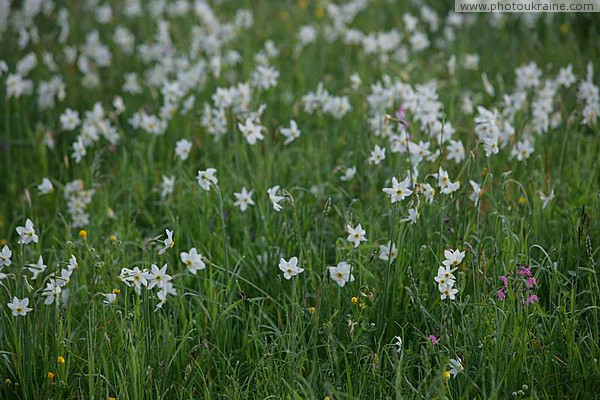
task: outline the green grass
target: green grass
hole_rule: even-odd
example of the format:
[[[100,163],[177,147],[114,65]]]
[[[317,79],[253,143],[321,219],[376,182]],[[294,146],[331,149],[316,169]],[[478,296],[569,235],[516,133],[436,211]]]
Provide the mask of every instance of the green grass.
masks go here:
[[[79,2],[59,2],[70,10],[70,45],[82,46],[89,31],[96,28],[114,56],[110,68],[99,68],[100,85],[93,89],[83,87],[79,70],[59,57],[64,47],[55,40],[57,14],[35,17],[41,40],[19,50],[13,25],[1,40],[1,55],[13,73],[16,63],[31,51],[38,55],[38,66],[28,76],[36,83],[60,74],[66,85],[66,99],[48,111],[39,110],[36,95],[17,99],[0,96],[0,239],[13,250],[12,265],[2,269],[0,296],[0,397],[10,399],[75,398],[162,399],[222,398],[241,399],[499,398],[594,398],[600,385],[600,340],[598,260],[600,256],[600,142],[597,128],[580,124],[582,106],[576,99],[577,85],[585,76],[588,61],[600,66],[600,39],[596,20],[588,15],[561,14],[528,28],[513,16],[501,27],[492,27],[481,14],[472,25],[456,29],[456,41],[411,54],[407,64],[363,53],[362,47],[327,42],[321,34],[298,54],[294,52],[299,27],[308,23],[322,29],[330,19],[318,16],[323,3],[258,0],[212,5],[221,22],[230,20],[238,7],[254,10],[254,27],[243,31],[224,48],[237,50],[244,60],[189,92],[197,97],[194,108],[187,115],[175,114],[164,135],[156,137],[130,126],[128,118],[142,107],[157,115],[163,99],[159,89],[145,87],[141,95],[122,94],[123,74],[148,69],[138,56],[123,54],[111,39],[116,25],[127,26],[136,36],[136,44],[152,42],[158,23],[146,10],[139,18],[124,18],[120,2],[114,6],[112,23],[100,26]],[[418,180],[435,186],[439,162],[462,187],[451,195],[436,194],[433,204],[414,194],[394,206],[381,190],[395,176],[403,180],[412,164],[407,154],[392,154],[385,138],[374,136],[368,125],[370,86],[386,75],[414,86],[436,79],[445,121],[456,127],[454,138],[464,142],[467,158],[459,164],[446,161],[444,145],[441,161],[420,163]],[[492,109],[515,88],[515,68],[534,60],[548,78],[570,63],[579,82],[559,90],[554,102],[564,122],[544,135],[535,135],[535,152],[524,162],[510,157],[510,147],[487,159],[474,131],[474,116],[461,111],[461,95],[466,91],[483,95],[477,104]],[[277,87],[253,95],[250,111],[265,103],[265,140],[250,147],[236,127],[239,117],[229,112],[227,134],[217,142],[200,123],[203,103],[210,103],[214,89],[248,81],[256,65],[254,56],[270,38],[282,53],[270,62],[280,73]],[[78,131],[63,132],[58,118],[68,106],[81,115],[99,101],[110,111],[114,95],[122,95],[127,109],[123,115],[110,117],[122,138],[115,147],[102,138],[77,165],[70,155]],[[166,264],[177,292],[156,312],[156,290],[142,289],[140,296],[118,279],[121,269]],[[372,0],[350,26],[367,32],[403,30],[402,13],[420,14],[418,8],[399,2]],[[321,82],[332,95],[347,95],[354,110],[340,120],[319,112],[309,115],[302,110],[301,98]],[[77,178],[94,191],[84,240],[72,224],[63,191],[65,184]],[[456,274],[457,300],[442,300],[433,280],[448,248],[467,252]],[[73,254],[79,263],[68,284],[68,300],[45,306],[41,292],[50,273],[65,267]],[[200,20],[193,13],[169,18],[173,48],[185,55],[193,39],[192,28]],[[519,264],[529,264],[536,279],[538,302],[525,306],[523,284],[518,276]],[[204,256],[208,268],[189,275],[178,255],[193,246]],[[448,74],[447,61],[452,53],[460,60],[469,52],[481,55],[479,72],[458,67],[455,75]],[[356,280],[342,288],[329,278],[327,267],[349,261]],[[34,222],[40,243],[19,246],[16,230],[28,217]],[[197,170],[217,168],[218,187],[206,193],[196,183]],[[304,272],[288,281],[283,279],[278,262],[297,255]],[[282,212],[274,212],[265,191],[276,184],[289,193]],[[244,214],[232,203],[241,186],[254,190],[254,204]],[[364,226],[368,240],[355,249],[346,239],[346,224]],[[303,134],[287,147],[278,130],[294,118]],[[6,305],[13,297],[28,297],[33,311],[17,318]],[[398,246],[398,258],[390,263],[378,259],[379,246],[391,240]],[[161,256],[155,239],[167,229],[174,230],[174,247]],[[188,160],[174,158],[175,143],[183,137],[195,143]],[[41,255],[49,268],[35,282],[25,267]],[[159,194],[162,175],[176,176],[175,191],[164,201]],[[471,178],[482,184],[486,191],[478,208],[469,199]],[[379,166],[366,164],[374,145],[387,146],[386,158]],[[432,150],[439,148],[414,121],[408,128],[414,141],[430,141]],[[531,120],[527,111],[518,112],[514,124],[519,140]],[[45,50],[55,54],[60,68],[53,74],[41,63]],[[446,382],[449,359],[461,359],[464,370]],[[483,94],[480,74],[485,71],[497,90],[493,97]],[[357,166],[355,179],[342,183],[338,167]],[[49,176],[55,192],[39,197],[36,185]],[[512,283],[503,302],[496,297],[504,274]],[[401,222],[410,208],[419,205],[418,224]],[[544,209],[539,194],[553,188],[557,197]],[[117,304],[105,307],[103,294],[119,289]],[[57,133],[53,151],[42,142],[47,129]],[[352,90],[349,77],[357,72],[363,81],[359,89]],[[402,337],[402,351],[393,345],[395,336]],[[431,41],[443,36],[441,31],[427,33]],[[0,93],[6,90],[6,75],[0,78]],[[431,345],[428,335],[438,336],[439,344]],[[440,6],[440,21],[449,11]]]

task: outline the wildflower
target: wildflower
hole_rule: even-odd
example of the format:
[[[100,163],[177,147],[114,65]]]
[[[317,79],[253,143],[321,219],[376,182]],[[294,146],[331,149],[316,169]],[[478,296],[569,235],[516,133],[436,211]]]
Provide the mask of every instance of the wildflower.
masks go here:
[[[1,251],[0,252],[0,268],[6,266],[10,266],[11,264],[12,251],[11,250],[8,246],[9,245],[4,245]]]
[[[269,199],[272,204],[274,210],[278,212],[282,210],[283,208],[279,203],[283,201],[286,197],[277,195],[277,193],[279,190],[279,185],[277,185],[273,187],[268,189],[267,191]]]
[[[238,123],[238,127],[244,136],[246,140],[250,145],[254,145],[258,141],[262,141],[264,138],[262,132],[265,128],[259,124],[256,124],[253,118],[248,117],[244,123]]]
[[[432,345],[437,345],[439,341],[439,339],[434,335],[430,335],[429,334],[428,339]]]
[[[163,254],[169,249],[174,247],[175,243],[173,240],[173,232],[166,228],[165,233],[166,231],[167,238],[163,241],[164,245],[164,247],[159,250],[159,254]]]
[[[385,148],[381,148],[380,146],[376,145],[375,146],[374,150],[371,151],[371,154],[368,160],[368,163],[377,165],[381,163],[385,158]]]
[[[197,252],[196,248],[191,248],[189,252],[181,252],[180,255],[181,261],[185,264],[188,271],[194,275],[200,270],[204,269],[206,266],[202,259],[201,255]]]
[[[281,257],[279,264],[279,268],[283,273],[285,279],[288,280],[292,277],[297,275],[303,272],[305,269],[298,267],[298,258],[294,256],[288,262]]]
[[[62,290],[60,286],[55,279],[50,279],[47,283],[45,288],[42,292],[42,296],[45,296],[44,304],[49,305],[53,304],[55,300],[57,300]]]
[[[539,301],[539,299],[537,295],[535,294],[531,294],[527,297],[526,301],[526,305],[527,303],[528,305]]]
[[[352,296],[354,297],[351,297],[351,303],[355,305],[358,304],[358,298],[356,296]]]
[[[165,174],[162,178],[161,187],[161,199],[165,199],[173,193],[175,185],[176,180],[174,176],[166,176]]]
[[[331,277],[339,286],[344,287],[347,282],[353,282],[355,278],[350,272],[351,270],[351,265],[343,261],[339,263],[334,267],[328,267],[329,272]]]
[[[393,261],[397,256],[397,250],[396,245],[391,243],[391,241],[389,241],[386,246],[383,244],[379,246],[379,259],[385,261]],[[391,245],[391,250],[390,248]]]
[[[522,277],[531,277],[532,275],[531,269],[527,266],[521,266],[519,269],[518,274]]]
[[[549,195],[545,195],[543,192],[539,192],[540,198],[542,201],[542,209],[544,209],[553,201],[555,197],[554,190],[552,189]]]
[[[348,233],[347,241],[351,242],[354,244],[354,248],[358,247],[360,243],[367,240],[365,234],[366,236],[366,231],[362,228],[361,224],[359,224],[354,228],[353,228],[349,225],[348,224],[346,228]]]
[[[390,196],[391,203],[395,203],[401,201],[412,194],[412,190],[409,189],[409,177],[405,178],[402,182],[398,182],[395,176],[392,179],[392,188],[382,188],[383,192]]]
[[[166,303],[167,297],[169,294],[174,296],[177,295],[177,291],[174,287],[171,282],[165,282],[164,286],[161,289],[157,294],[157,298],[158,297],[160,301],[159,302],[156,306],[155,311],[156,311],[161,308]]]
[[[87,231],[82,229],[82,230],[79,231],[79,234],[80,238],[85,239],[87,238]]]
[[[166,273],[168,265],[165,263],[162,268],[158,268],[158,265],[152,264],[151,268],[151,272],[147,276],[148,278],[148,282],[147,286],[149,290],[155,287],[155,286],[159,288],[163,288],[166,283],[170,281],[172,277]]]
[[[444,169],[440,167],[437,174],[433,174],[438,180],[438,186],[443,194],[450,194],[459,189],[460,187],[460,182],[452,182],[449,177],[448,173]]]
[[[505,288],[499,288],[497,292],[497,297],[499,301],[503,301],[505,299],[506,295]]]
[[[28,244],[32,242],[38,243],[38,237],[35,232],[33,222],[28,218],[25,223],[25,227],[21,226],[17,227],[16,231],[20,236],[19,241],[18,239],[18,244]]]
[[[57,363],[60,365],[65,364],[65,358],[62,356],[58,356],[57,359]]]
[[[441,294],[441,299],[444,300],[448,298],[451,300],[455,300],[455,296],[458,292],[458,289],[453,288],[454,281],[449,281],[442,285],[439,285],[439,290]]]
[[[48,372],[47,374],[47,378],[51,383],[54,380],[55,376],[56,375],[52,372]]]
[[[469,181],[471,182],[469,182],[471,186],[473,191],[472,192],[469,196],[469,198],[477,207],[483,194],[483,190],[482,189],[478,183],[472,180]]]
[[[416,224],[419,216],[419,213],[417,208],[410,208],[408,211],[408,215],[407,217],[402,219],[403,222],[409,222],[412,224]]]
[[[40,255],[37,263],[35,264],[28,264],[27,266],[29,270],[33,273],[32,280],[33,280],[37,279],[38,275],[46,270],[47,266],[44,263],[42,256]]]
[[[452,377],[455,377],[456,375],[464,370],[464,368],[461,363],[461,359],[450,359],[450,371],[449,371]]]
[[[132,270],[128,270],[130,269],[123,268],[121,272],[121,276],[123,281],[128,284],[133,283],[134,287],[138,292],[141,286],[147,286],[148,282],[149,275],[146,270],[140,270],[137,266]]]
[[[296,121],[292,119],[291,121],[290,119],[290,128],[282,128],[280,131],[282,135],[286,137],[284,144],[287,145],[291,143],[299,137],[301,133],[302,132],[298,129]]]
[[[400,336],[396,336],[394,337],[395,343],[392,343],[397,347],[396,352],[399,353],[402,351],[402,339]]]
[[[316,313],[316,307],[312,306],[308,308],[309,313],[314,314]]]
[[[248,206],[252,205],[253,206],[255,204],[252,199],[253,191],[254,190],[252,190],[248,192],[246,188],[244,186],[241,191],[241,192],[234,193],[234,196],[236,200],[233,205],[239,206],[241,211],[244,212],[247,210]]]
[[[349,181],[353,179],[357,171],[356,167],[354,165],[353,167],[347,168],[344,173],[340,178],[343,181]]]
[[[112,305],[116,303],[117,299],[117,294],[113,292],[111,293],[104,294],[102,295],[106,298],[102,302],[106,305]]]
[[[450,371],[446,370],[443,373],[443,377],[446,382],[451,378],[451,374]]]
[[[526,282],[526,283],[527,288],[533,288],[536,284],[537,283],[536,278],[533,277],[529,277]]]
[[[179,159],[183,161],[187,160],[192,149],[192,142],[189,141],[185,139],[181,139],[176,143],[175,154]]]
[[[446,258],[447,259],[442,262],[445,266],[457,266],[461,263],[465,256],[465,252],[464,251],[448,249],[449,250],[445,250],[444,254]]]
[[[37,187],[39,191],[39,195],[43,195],[48,194],[53,192],[54,190],[53,186],[51,182],[48,178],[43,178],[42,182],[37,186]]]
[[[81,121],[78,112],[69,108],[67,108],[61,115],[59,119],[61,124],[61,128],[66,131],[71,131],[81,124]]]
[[[27,297],[23,299],[18,299],[17,297],[13,297],[12,302],[8,303],[8,307],[12,310],[12,315],[15,316],[26,316],[26,314],[33,309],[28,307],[29,301]]]
[[[202,189],[206,191],[210,191],[210,186],[212,185],[216,186],[218,183],[218,181],[215,174],[216,174],[217,170],[213,168],[209,168],[203,171],[199,170],[197,174],[197,180],[199,185]]]

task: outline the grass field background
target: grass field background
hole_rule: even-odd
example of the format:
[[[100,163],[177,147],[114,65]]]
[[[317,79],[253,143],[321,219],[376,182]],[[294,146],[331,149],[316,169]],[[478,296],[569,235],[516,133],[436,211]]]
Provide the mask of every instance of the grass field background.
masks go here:
[[[600,32],[595,14],[454,14],[448,5],[418,1],[195,1],[63,1],[2,3],[0,99],[0,249],[6,247],[0,270],[0,397],[8,399],[170,399],[215,398],[247,399],[510,398],[595,398],[600,384],[599,253],[600,159],[598,83]],[[444,298],[435,279],[449,249],[465,253],[452,269],[456,299]],[[392,178],[406,182],[410,195],[394,204],[382,189],[392,187]],[[181,258],[195,247],[205,267],[192,273]],[[303,270],[288,280],[278,265],[294,256]],[[353,280],[340,285],[331,267],[348,262]],[[199,185],[197,174],[214,167],[218,181]],[[185,161],[176,154],[177,141],[187,139],[192,147]],[[235,194],[252,190],[252,203],[242,212]],[[365,240],[354,245],[347,229],[362,225]],[[15,315],[13,298],[29,300],[27,315]],[[284,143],[292,119],[302,133],[288,145]],[[278,184],[281,210],[277,211],[266,191]],[[154,265],[167,267],[170,284],[159,283]],[[79,125],[65,127],[66,109],[78,112]],[[139,93],[123,86],[132,72],[138,75]],[[254,143],[245,131],[249,120],[263,137]],[[395,244],[398,257],[385,259],[381,245]],[[380,164],[369,160],[376,145],[386,150]],[[440,167],[459,188],[451,191],[440,177]],[[31,221],[38,241],[18,231]],[[73,145],[80,139],[86,152],[78,162]],[[485,154],[497,128],[497,153]],[[33,274],[40,255],[46,268],[33,280]],[[463,151],[450,148],[451,140],[460,141]],[[144,281],[136,290],[135,267]],[[52,190],[40,185],[48,177]]]

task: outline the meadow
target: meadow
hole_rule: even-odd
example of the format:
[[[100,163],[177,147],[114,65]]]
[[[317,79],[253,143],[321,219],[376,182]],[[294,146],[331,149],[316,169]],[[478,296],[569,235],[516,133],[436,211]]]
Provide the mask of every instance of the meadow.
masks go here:
[[[600,147],[599,116],[600,20],[593,14],[454,14],[452,2],[381,0],[248,0],[0,1],[0,280],[0,398],[5,399],[495,399],[598,398],[600,385]]]

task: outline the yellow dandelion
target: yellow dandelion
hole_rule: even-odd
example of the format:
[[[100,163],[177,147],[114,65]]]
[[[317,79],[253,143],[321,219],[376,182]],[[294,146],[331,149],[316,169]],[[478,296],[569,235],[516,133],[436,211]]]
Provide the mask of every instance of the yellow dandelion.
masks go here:
[[[62,356],[58,356],[57,358],[57,362],[59,365],[64,364],[65,364],[65,358]]]
[[[82,229],[82,230],[79,231],[79,235],[82,239],[86,239],[87,235],[87,231]]]

